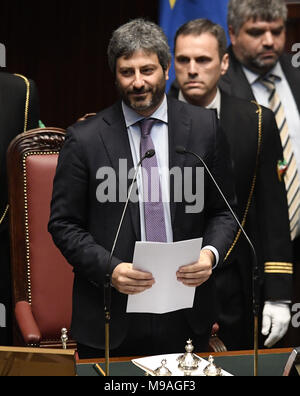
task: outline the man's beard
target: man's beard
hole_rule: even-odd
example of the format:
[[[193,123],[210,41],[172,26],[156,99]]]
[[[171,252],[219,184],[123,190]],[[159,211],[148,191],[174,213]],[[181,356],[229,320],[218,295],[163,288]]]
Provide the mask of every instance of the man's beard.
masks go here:
[[[278,62],[278,58],[275,59],[271,62],[267,62],[261,61],[258,59],[252,59],[250,62],[250,68],[256,71],[260,74],[264,74],[270,71],[277,63]]]
[[[166,83],[164,78],[162,78],[158,85],[153,88],[134,89],[128,92],[123,90],[117,82],[117,87],[121,97],[125,104],[131,108],[138,113],[148,112],[155,111],[162,101],[164,96],[165,92]],[[149,99],[145,99],[141,98],[134,99],[131,94],[142,94],[149,95],[149,93],[153,93],[152,94]]]
[[[276,52],[276,57],[267,61],[259,58],[248,57],[245,66],[257,73],[262,75],[268,73],[277,63],[279,59],[280,54]]]

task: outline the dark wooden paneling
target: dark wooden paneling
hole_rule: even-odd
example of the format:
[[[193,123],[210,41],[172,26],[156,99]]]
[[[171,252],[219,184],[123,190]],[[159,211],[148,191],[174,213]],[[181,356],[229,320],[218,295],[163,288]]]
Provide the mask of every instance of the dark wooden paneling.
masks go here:
[[[4,0],[1,5],[0,20],[0,42],[5,44],[7,52],[7,71],[21,73],[35,80],[38,86],[41,102],[41,118],[47,126],[55,126],[64,128],[75,122],[79,117],[88,112],[96,112],[108,106],[115,101],[116,97],[113,78],[108,68],[106,54],[107,46],[112,33],[118,26],[136,17],[145,17],[157,23],[158,9],[158,0],[117,0],[92,2],[88,0],[80,3],[58,0],[34,2],[30,1],[11,2]]]
[[[292,47],[294,43],[300,43],[300,2],[289,4],[288,5],[289,13],[289,17],[287,25],[287,36],[286,51],[291,52]]]
[[[127,21],[136,17],[145,17],[157,22],[158,18],[158,6],[159,0],[119,0],[77,3],[58,0],[35,2],[29,0],[25,2],[11,2],[4,0],[1,5],[0,22],[0,42],[5,44],[7,52],[7,71],[21,73],[35,80],[38,86],[41,100],[41,118],[47,126],[56,126],[64,128],[71,124],[84,114],[90,112],[96,112],[112,104],[117,97],[112,76],[107,65],[106,49],[113,30]],[[288,30],[287,50],[290,51],[293,43],[300,42],[300,2],[293,4],[289,4],[290,15]]]

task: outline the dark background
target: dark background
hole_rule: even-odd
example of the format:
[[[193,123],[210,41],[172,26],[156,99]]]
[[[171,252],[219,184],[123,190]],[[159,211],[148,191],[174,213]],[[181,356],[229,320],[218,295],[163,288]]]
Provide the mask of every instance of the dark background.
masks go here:
[[[158,0],[107,0],[75,2],[59,0],[32,2],[34,1],[14,1],[2,0],[0,10],[0,42],[6,46],[6,70],[12,73],[19,73],[33,79],[38,87],[41,104],[41,120],[48,126],[53,126],[65,128],[73,123],[84,114],[90,112],[96,112],[112,104],[116,98],[116,93],[112,76],[108,67],[106,53],[108,43],[113,31],[122,24],[136,17],[145,17],[157,23],[158,15]]]
[[[87,113],[96,112],[112,104],[117,98],[113,77],[108,67],[106,53],[108,43],[112,33],[117,27],[131,19],[138,17],[145,17],[158,23],[159,0],[99,0],[95,2],[88,0],[79,3],[62,0],[42,1],[38,2],[30,0],[24,1],[14,1],[2,0],[0,11],[0,42],[6,45],[6,70],[12,73],[20,73],[34,80],[38,87],[41,105],[41,120],[48,126],[53,126],[65,128]],[[291,48],[292,43],[300,42],[300,4],[290,5],[290,15],[287,50]]]

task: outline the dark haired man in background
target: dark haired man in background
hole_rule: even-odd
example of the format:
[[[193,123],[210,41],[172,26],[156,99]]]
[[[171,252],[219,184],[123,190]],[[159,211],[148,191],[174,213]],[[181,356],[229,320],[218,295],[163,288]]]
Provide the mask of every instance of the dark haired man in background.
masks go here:
[[[226,75],[229,65],[226,36],[222,27],[205,19],[198,19],[187,23],[178,30],[175,39],[175,70],[177,80],[169,94],[197,106],[215,109],[221,125],[228,139],[231,150],[234,170],[234,177],[238,200],[238,215],[257,251],[260,267],[260,284],[262,293],[261,298],[264,307],[263,322],[263,333],[268,336],[264,344],[269,347],[277,343],[286,332],[290,321],[290,309],[283,302],[291,299],[293,266],[286,197],[284,183],[279,180],[277,172],[277,165],[282,156],[281,144],[273,112],[254,103],[229,96],[217,87],[221,76]],[[217,294],[219,305],[219,314],[220,336],[229,349],[248,349],[253,347],[252,316],[252,269],[253,263],[251,250],[240,230],[236,239],[228,253],[224,265],[216,270]],[[261,110],[261,122],[259,116]]]
[[[232,95],[249,100],[255,99],[260,104],[270,108],[274,112],[282,143],[284,158],[283,166],[289,212],[291,238],[293,242],[294,258],[294,291],[293,302],[299,302],[299,296],[300,233],[300,98],[300,69],[293,66],[292,55],[285,53],[286,35],[286,24],[288,13],[286,2],[282,0],[230,0],[228,7],[228,26],[232,45],[229,48],[230,66],[226,75],[221,78],[220,85],[223,90]],[[283,269],[272,268],[270,274],[280,273]],[[299,342],[299,336],[295,330],[295,337]]]

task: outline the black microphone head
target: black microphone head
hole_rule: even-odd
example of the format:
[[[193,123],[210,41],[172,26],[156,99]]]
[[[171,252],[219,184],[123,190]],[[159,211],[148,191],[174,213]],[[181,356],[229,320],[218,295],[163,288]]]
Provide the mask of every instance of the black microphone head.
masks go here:
[[[177,146],[176,148],[176,152],[179,154],[184,154],[188,151],[185,150],[187,149],[182,146]]]
[[[153,149],[148,150],[145,154],[145,158],[152,158],[155,154],[155,150]]]

